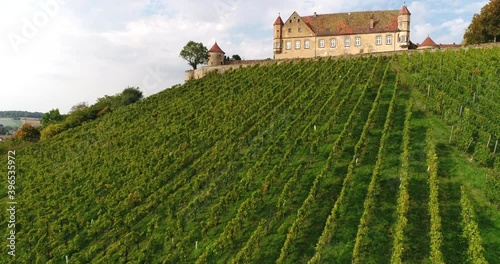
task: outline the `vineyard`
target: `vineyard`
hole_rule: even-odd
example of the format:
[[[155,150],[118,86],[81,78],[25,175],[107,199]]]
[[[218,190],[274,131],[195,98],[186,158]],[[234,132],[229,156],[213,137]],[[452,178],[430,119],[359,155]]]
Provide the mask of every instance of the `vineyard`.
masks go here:
[[[500,72],[500,47],[490,47],[394,55],[278,62],[271,66],[253,66],[207,76],[167,90],[16,152],[16,220],[16,257],[0,253],[0,263],[96,263],[420,263],[500,263],[500,147],[498,143],[500,136]],[[1,180],[0,203],[7,204],[7,180]],[[7,226],[8,212],[0,214],[0,226]],[[6,232],[1,247],[7,252]],[[7,166],[2,166],[2,175],[7,175]]]

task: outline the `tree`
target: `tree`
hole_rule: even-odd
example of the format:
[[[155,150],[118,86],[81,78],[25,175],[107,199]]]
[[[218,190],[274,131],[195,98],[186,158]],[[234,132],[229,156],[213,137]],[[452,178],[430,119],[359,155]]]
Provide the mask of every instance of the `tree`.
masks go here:
[[[26,123],[25,123],[15,132],[13,138],[16,139],[25,141],[36,142],[40,139],[40,131],[36,128]]]
[[[72,106],[69,112],[71,115],[71,113],[86,109],[89,107],[87,102],[81,102],[77,104],[73,106]]]
[[[234,54],[233,56],[232,54],[232,60],[239,60],[237,61],[241,60],[241,58],[238,54]]]
[[[56,123],[60,122],[65,118],[60,114],[59,109],[53,109],[48,112],[44,114],[43,115],[41,121],[42,127],[45,127],[52,123]]]
[[[208,59],[208,49],[201,43],[197,43],[193,41],[189,41],[180,52],[180,57],[181,57],[189,62],[187,63],[194,68],[192,69],[197,69],[197,65],[199,64],[203,64],[207,63]]]
[[[473,44],[486,43],[492,41],[496,42],[497,36],[500,36],[500,0],[492,0],[482,8],[480,14],[476,14],[474,15],[471,23],[467,29],[464,35],[464,40],[465,44]]]
[[[143,97],[143,95],[139,88],[129,87],[125,89],[124,90],[121,94],[121,102],[123,105],[127,105],[132,104],[142,99]]]

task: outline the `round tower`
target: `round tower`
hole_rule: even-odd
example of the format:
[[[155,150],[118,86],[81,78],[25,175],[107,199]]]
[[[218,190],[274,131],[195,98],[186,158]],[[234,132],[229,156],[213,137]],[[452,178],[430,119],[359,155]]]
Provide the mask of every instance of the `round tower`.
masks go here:
[[[274,31],[273,46],[273,50],[275,54],[278,54],[282,52],[282,27],[284,24],[280,16],[280,14],[275,21],[274,24]]]
[[[218,45],[217,42],[215,42],[211,49],[208,52],[209,57],[208,62],[208,66],[215,66],[224,65],[224,54],[225,54]]]
[[[401,47],[406,47],[409,45],[410,37],[410,18],[411,14],[406,5],[404,5],[400,11],[398,18],[398,27],[400,31],[399,36],[399,42]]]

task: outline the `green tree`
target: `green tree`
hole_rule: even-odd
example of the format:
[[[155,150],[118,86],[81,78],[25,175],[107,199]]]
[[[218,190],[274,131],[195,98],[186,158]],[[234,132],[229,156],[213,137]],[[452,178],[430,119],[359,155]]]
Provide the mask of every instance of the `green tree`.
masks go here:
[[[464,40],[465,44],[475,44],[484,43],[492,41],[496,42],[497,36],[500,36],[500,0],[492,0],[482,8],[480,14],[475,14],[473,18],[471,23],[467,29],[464,35]]]
[[[60,115],[59,109],[53,109],[48,112],[44,114],[43,115],[41,121],[42,127],[45,127],[49,125],[49,124],[61,122],[64,118],[61,114]]]
[[[198,43],[193,41],[189,41],[183,48],[180,53],[180,57],[181,57],[189,62],[187,63],[194,68],[192,69],[197,69],[197,65],[199,64],[203,64],[207,63],[208,59],[208,49],[202,43]]]
[[[74,112],[86,109],[89,107],[87,102],[81,102],[73,106],[72,107],[69,112],[70,114]]]
[[[143,97],[143,95],[139,88],[129,87],[125,89],[124,90],[121,94],[121,104],[125,106],[126,105],[132,104],[142,99]]]
[[[241,58],[238,54],[234,54],[233,56],[232,54],[232,60],[239,60],[237,61],[241,60]]]
[[[15,132],[13,137],[15,139],[32,142],[37,142],[40,138],[40,131],[36,128],[28,124],[24,124]]]

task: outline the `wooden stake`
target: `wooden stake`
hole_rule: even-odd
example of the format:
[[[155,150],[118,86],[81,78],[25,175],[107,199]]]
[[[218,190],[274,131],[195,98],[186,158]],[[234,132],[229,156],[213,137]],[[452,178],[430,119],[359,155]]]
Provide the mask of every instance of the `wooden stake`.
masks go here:
[[[473,138],[471,138],[471,140],[468,145],[468,146],[465,151],[466,152],[467,152],[470,146],[473,141]]]
[[[496,154],[497,144],[498,144],[498,140],[497,139],[495,145],[494,150],[494,154]]]
[[[487,149],[489,146],[491,138],[491,134],[490,134],[487,145]]]
[[[454,128],[454,126],[452,126],[449,139],[449,143],[451,143],[452,139],[453,132]]]
[[[463,107],[461,104],[459,116],[462,117],[462,113]]]

